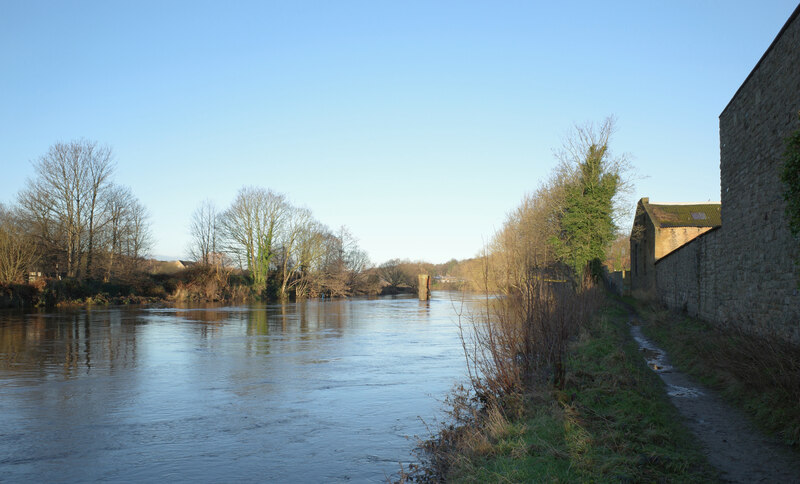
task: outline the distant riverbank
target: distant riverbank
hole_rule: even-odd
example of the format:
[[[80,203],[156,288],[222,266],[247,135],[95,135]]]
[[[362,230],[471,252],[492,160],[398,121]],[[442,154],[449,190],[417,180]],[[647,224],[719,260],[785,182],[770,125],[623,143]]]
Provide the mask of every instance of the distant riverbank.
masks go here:
[[[237,274],[219,274],[212,270],[193,269],[170,275],[139,273],[125,280],[110,281],[63,279],[48,278],[40,279],[29,284],[0,284],[0,309],[75,307],[105,305],[151,305],[188,302],[227,303],[260,302],[279,299],[267,290],[257,291],[245,275]],[[312,298],[337,298],[355,296],[371,296],[415,294],[417,288],[407,285],[372,285],[366,289],[354,290],[347,294],[319,294]],[[454,289],[449,285],[433,285],[436,290]]]

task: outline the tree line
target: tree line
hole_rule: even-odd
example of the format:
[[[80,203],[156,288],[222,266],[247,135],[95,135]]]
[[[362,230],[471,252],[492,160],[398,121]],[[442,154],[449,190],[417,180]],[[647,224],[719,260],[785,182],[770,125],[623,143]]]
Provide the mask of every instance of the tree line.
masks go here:
[[[18,193],[16,203],[8,207],[0,205],[0,283],[23,282],[30,271],[57,278],[109,280],[129,274],[136,269],[136,261],[148,252],[153,243],[147,211],[128,187],[115,183],[113,177],[116,166],[111,148],[82,139],[69,142],[59,142],[52,145],[47,153],[33,162],[34,176],[27,180],[25,188]]]
[[[479,325],[472,326],[472,341],[476,350],[467,355],[476,392],[486,399],[499,401],[546,382],[560,388],[564,385],[567,345],[596,309],[601,298],[598,284],[603,262],[614,258],[612,248],[619,235],[619,221],[627,213],[624,195],[629,187],[629,164],[625,155],[617,156],[610,151],[610,140],[614,130],[613,117],[598,125],[590,124],[576,126],[557,153],[558,163],[548,179],[533,192],[525,196],[519,206],[509,213],[505,222],[486,246],[482,257],[468,265],[473,288],[500,295],[488,300]]]
[[[596,280],[602,262],[616,237],[619,220],[625,212],[622,196],[628,183],[628,164],[625,156],[614,156],[609,146],[614,124],[611,117],[599,125],[577,125],[557,153],[558,163],[550,177],[508,214],[506,221],[486,246],[481,257],[461,264],[475,289],[487,293],[483,303],[458,317],[468,370],[470,386],[457,388],[449,401],[456,425],[449,424],[425,444],[428,460],[420,469],[421,480],[449,481],[464,469],[463,464],[475,458],[482,459],[496,448],[498,422],[524,427],[529,416],[538,415],[539,409],[559,408],[556,399],[564,405],[568,378],[567,365],[571,363],[570,344],[582,329],[589,329],[595,313],[602,303],[603,294]]]
[[[309,209],[292,204],[285,195],[262,187],[246,186],[240,189],[231,205],[220,211],[211,200],[202,201],[192,215],[190,228],[191,238],[189,251],[192,257],[204,266],[219,268],[233,267],[246,271],[255,293],[285,299],[289,297],[347,296],[352,294],[373,291],[378,282],[365,272],[371,266],[367,254],[358,245],[356,239],[345,226],[334,231],[314,218]]]
[[[598,277],[604,261],[625,256],[612,251],[615,241],[621,241],[619,228],[628,211],[628,204],[624,196],[630,189],[630,165],[626,155],[614,155],[610,148],[610,140],[614,130],[614,118],[608,118],[598,125],[589,124],[576,126],[557,153],[558,163],[548,179],[533,192],[525,196],[519,206],[509,213],[502,227],[493,237],[487,252],[492,262],[492,283],[498,288],[511,289],[522,286],[531,273],[553,272],[577,285],[588,276]],[[616,247],[616,252],[625,253],[622,248]]]
[[[85,139],[54,143],[44,155],[32,162],[34,173],[11,206],[0,205],[0,284],[25,283],[31,273],[52,279],[78,281],[121,281],[142,276],[147,269],[144,260],[154,243],[147,210],[129,188],[114,181],[116,164],[111,148]],[[314,218],[310,210],[291,203],[285,195],[260,187],[246,186],[240,189],[231,205],[221,211],[209,200],[202,201],[191,217],[189,229],[191,237],[189,253],[201,268],[213,269],[217,281],[227,285],[232,274],[257,297],[287,297],[339,296],[378,291],[381,283],[366,254],[346,227],[332,230]],[[208,270],[193,273],[201,278],[207,278]]]

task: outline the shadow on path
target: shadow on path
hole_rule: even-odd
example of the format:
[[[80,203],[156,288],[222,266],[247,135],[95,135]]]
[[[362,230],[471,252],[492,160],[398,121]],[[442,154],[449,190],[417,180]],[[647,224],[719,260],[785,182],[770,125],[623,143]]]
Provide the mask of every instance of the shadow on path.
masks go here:
[[[657,373],[666,384],[667,393],[672,403],[684,417],[687,426],[699,440],[710,463],[720,471],[722,482],[749,483],[800,483],[800,459],[780,442],[770,438],[754,427],[744,413],[730,406],[711,390],[704,387],[685,374],[671,367],[667,353],[643,336],[636,313],[631,307],[626,307],[630,313],[630,330],[650,368]]]

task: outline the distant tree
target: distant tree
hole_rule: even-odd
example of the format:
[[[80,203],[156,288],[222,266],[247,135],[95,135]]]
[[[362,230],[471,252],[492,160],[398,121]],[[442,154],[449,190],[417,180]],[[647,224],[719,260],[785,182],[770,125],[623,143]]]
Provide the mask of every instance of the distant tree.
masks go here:
[[[609,271],[614,271],[629,270],[630,266],[630,238],[628,234],[622,233],[621,232],[607,250],[605,264],[608,267]]]
[[[93,142],[82,141],[82,150],[85,158],[86,172],[87,204],[86,208],[88,221],[87,234],[86,262],[85,273],[88,277],[92,277],[95,248],[95,241],[97,237],[98,229],[102,229],[103,216],[100,212],[103,200],[111,186],[110,178],[115,168],[111,148],[103,146],[99,146]],[[99,219],[102,224],[97,224]]]
[[[33,163],[34,175],[18,196],[20,216],[34,237],[43,265],[52,273],[66,273],[66,277],[85,278],[102,274],[107,278],[109,273],[108,261],[98,264],[97,259],[110,258],[113,267],[115,257],[107,252],[109,247],[116,251],[123,240],[119,231],[120,213],[113,210],[120,208],[120,195],[112,180],[115,167],[112,150],[93,141],[82,139],[68,142],[58,142],[49,147],[48,152]],[[132,198],[126,202],[133,205],[127,210],[128,238],[124,241],[130,253],[143,254],[151,238],[145,208]]]
[[[104,230],[99,234],[103,243],[105,260],[103,278],[106,282],[113,277],[125,279],[141,268],[141,261],[151,250],[153,242],[148,213],[146,209],[133,194],[128,187],[114,185],[109,189],[103,212],[105,219],[103,226]]]
[[[25,230],[17,214],[0,204],[0,283],[24,282],[25,275],[32,267],[37,258],[35,243]]]
[[[399,259],[393,259],[381,264],[378,268],[378,273],[383,280],[392,287],[411,286],[411,282],[408,277],[406,271],[404,271],[402,266],[403,262]]]
[[[287,204],[285,212],[285,222],[279,235],[279,240],[281,248],[281,283],[279,291],[279,295],[283,300],[289,297],[288,289],[291,281],[299,276],[298,272],[302,269],[302,264],[299,258],[304,236],[308,233],[308,229],[313,225],[314,221],[309,209],[296,207]]]
[[[139,200],[134,198],[131,205],[129,217],[127,221],[128,230],[127,231],[128,237],[126,241],[126,254],[130,259],[138,260],[148,255],[153,245],[153,236],[151,230],[149,218],[149,213],[145,206],[140,203]]]
[[[359,286],[360,278],[369,266],[369,260],[367,254],[358,245],[357,240],[346,227],[342,226],[335,234],[328,234],[325,241],[326,248],[322,263],[323,276],[322,281],[323,291],[332,296],[348,296]]]
[[[20,206],[31,211],[31,218],[41,217],[53,222],[43,227],[55,231],[51,233],[41,233],[42,237],[50,238],[52,245],[59,245],[65,259],[67,276],[72,277],[76,274],[80,250],[81,235],[83,231],[81,216],[85,202],[85,190],[86,168],[79,143],[56,143],[50,147],[49,152],[34,163],[36,178],[29,180],[27,188],[20,194]]]
[[[297,264],[296,276],[290,283],[295,289],[296,297],[305,297],[318,295],[322,292],[323,272],[323,267],[327,249],[326,242],[332,237],[328,228],[317,221],[313,220],[303,228],[299,235],[296,248]]]
[[[119,186],[114,186],[109,192],[105,202],[106,203],[105,212],[107,216],[106,231],[106,241],[107,259],[104,278],[105,282],[109,281],[115,268],[115,265],[123,255],[123,245],[128,235],[129,228],[127,222],[131,215],[131,210],[134,200],[134,196],[127,187]]]
[[[218,227],[220,243],[224,251],[250,273],[255,290],[263,296],[276,295],[283,299],[290,297],[293,289],[297,297],[316,296],[322,294],[337,296],[346,296],[363,290],[365,270],[370,266],[366,253],[358,247],[357,241],[344,226],[335,234],[314,218],[310,210],[292,205],[284,195],[259,187],[245,187],[240,190],[231,206],[218,217]],[[205,215],[196,216],[207,222],[210,218],[206,210]],[[372,283],[377,284],[377,278]]]
[[[192,216],[190,227],[190,231],[191,239],[189,251],[190,257],[199,262],[205,265],[210,265],[219,248],[218,233],[219,215],[213,201],[206,199],[197,207]]]
[[[266,288],[269,277],[270,264],[276,252],[277,236],[281,229],[287,207],[285,196],[262,188],[254,187],[243,187],[232,204],[221,216],[221,227],[226,249],[252,276],[255,287],[262,292]]]
[[[457,259],[453,258],[443,264],[441,264],[441,268],[439,269],[440,275],[450,275],[453,270],[458,266],[459,262]]]

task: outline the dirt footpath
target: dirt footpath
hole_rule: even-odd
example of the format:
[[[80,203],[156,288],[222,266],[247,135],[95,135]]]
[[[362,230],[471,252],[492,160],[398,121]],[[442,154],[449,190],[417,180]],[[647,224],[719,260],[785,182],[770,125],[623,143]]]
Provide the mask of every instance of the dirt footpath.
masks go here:
[[[665,383],[670,400],[685,418],[687,427],[699,438],[710,463],[719,470],[722,482],[747,483],[800,483],[800,458],[781,443],[766,436],[751,424],[743,413],[724,402],[712,391],[702,386],[685,374],[671,367],[666,353],[643,336],[636,317],[632,315],[630,329],[651,369],[657,372]]]

